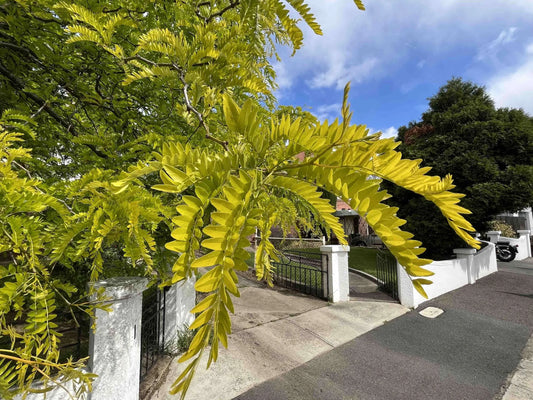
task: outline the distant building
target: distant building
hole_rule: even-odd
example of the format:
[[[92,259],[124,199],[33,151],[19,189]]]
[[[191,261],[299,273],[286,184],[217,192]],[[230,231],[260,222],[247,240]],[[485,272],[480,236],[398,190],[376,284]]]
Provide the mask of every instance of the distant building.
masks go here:
[[[337,216],[343,225],[344,230],[347,237],[349,238],[353,235],[360,234],[358,235],[366,236],[372,234],[371,230],[365,220],[358,215],[347,203],[340,199],[337,199],[335,216]]]

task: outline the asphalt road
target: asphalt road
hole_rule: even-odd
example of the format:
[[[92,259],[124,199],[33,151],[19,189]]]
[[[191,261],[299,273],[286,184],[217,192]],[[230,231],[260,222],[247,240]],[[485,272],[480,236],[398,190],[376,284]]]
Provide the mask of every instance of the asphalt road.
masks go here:
[[[524,274],[529,275],[533,275],[533,261],[529,262],[523,261],[515,261],[511,262],[498,262],[498,271],[504,271]]]
[[[322,355],[278,377],[265,382],[236,398],[241,400],[266,399],[349,399],[372,400],[384,399],[401,400],[461,400],[485,400],[499,398],[506,388],[509,375],[514,371],[521,358],[521,353],[527,341],[533,332],[533,274],[526,273],[519,267],[515,268],[508,262],[504,270],[480,280],[474,285],[470,285],[449,293],[421,306],[417,309]],[[429,306],[442,308],[445,312],[435,319],[424,318],[418,312]]]

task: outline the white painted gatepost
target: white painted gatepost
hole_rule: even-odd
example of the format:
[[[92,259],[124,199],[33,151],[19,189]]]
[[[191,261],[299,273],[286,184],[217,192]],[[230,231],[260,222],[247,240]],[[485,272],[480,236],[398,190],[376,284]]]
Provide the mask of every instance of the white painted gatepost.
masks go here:
[[[327,245],[319,247],[321,248],[323,269],[327,269],[328,273],[327,282],[323,282],[323,285],[328,285],[327,290],[324,290],[324,293],[329,293],[328,300],[333,303],[345,301],[349,301],[349,284],[348,261],[348,255],[351,247],[344,245]]]

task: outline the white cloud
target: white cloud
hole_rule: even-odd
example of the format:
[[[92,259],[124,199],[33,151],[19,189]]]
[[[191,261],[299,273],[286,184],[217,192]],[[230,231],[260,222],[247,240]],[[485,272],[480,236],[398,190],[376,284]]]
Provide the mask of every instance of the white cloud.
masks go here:
[[[519,65],[513,70],[494,77],[487,83],[487,90],[495,102],[498,107],[502,107],[523,108],[528,114],[533,115],[533,42],[525,49],[525,61]]]
[[[323,105],[319,106],[314,113],[318,120],[324,122],[327,118],[327,120],[331,122],[337,118],[340,118],[341,112],[342,104],[338,103],[333,103],[335,104]]]
[[[394,127],[392,126],[382,131],[382,138],[385,138],[396,137],[398,133],[398,130]]]
[[[273,68],[276,74],[276,81],[280,90],[282,90],[287,89],[291,87],[293,83],[293,81],[287,71],[285,64],[281,63],[282,62],[278,62],[274,64],[273,63]]]
[[[371,79],[379,79],[392,76],[398,68],[413,62],[413,67],[421,68],[425,66],[424,60],[429,59],[434,54],[453,51],[458,47],[470,47],[475,52],[476,47],[489,52],[511,42],[519,34],[527,34],[527,29],[522,32],[525,21],[533,17],[533,0],[492,0],[488,2],[484,0],[442,0],[438,1],[418,0],[408,0],[384,2],[368,2],[366,12],[358,11],[352,2],[344,0],[309,0],[310,8],[323,28],[324,36],[316,36],[308,28],[304,29],[304,47],[298,51],[294,57],[288,57],[289,51],[282,53],[288,77],[292,82],[301,79],[311,88],[330,88],[341,89],[347,81],[352,80],[352,85]],[[417,60],[412,60],[413,52],[417,54]],[[494,40],[493,48],[486,44]],[[480,50],[481,57],[485,54]]]
[[[511,27],[502,31],[501,31],[497,38],[493,40],[487,44],[481,47],[476,57],[477,61],[482,61],[488,59],[495,58],[500,50],[506,45],[512,42],[516,39],[516,35],[517,27]]]
[[[382,130],[376,130],[372,128],[369,128],[369,133],[367,134],[371,135],[377,132],[381,132],[382,133],[381,137],[382,139],[389,138],[393,138],[397,136],[398,130],[393,126],[390,127]]]
[[[340,61],[336,59],[341,57],[335,57],[328,67],[327,71],[318,74],[306,83],[312,88],[323,88],[334,87],[338,90],[343,89],[347,82],[350,81],[353,83],[360,83],[370,75],[378,63],[377,59],[373,58],[368,59],[359,64],[348,66],[345,65],[346,60]]]
[[[422,59],[424,60],[420,60],[417,64],[417,68],[422,69],[426,65],[427,61],[426,59]]]

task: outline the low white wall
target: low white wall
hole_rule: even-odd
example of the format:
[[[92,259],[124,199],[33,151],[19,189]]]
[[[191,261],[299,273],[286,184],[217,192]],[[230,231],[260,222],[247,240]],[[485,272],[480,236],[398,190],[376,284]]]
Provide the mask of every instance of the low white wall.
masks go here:
[[[472,274],[474,281],[478,279],[482,278],[495,272],[497,272],[497,263],[495,249],[495,244],[488,242],[486,242],[488,246],[484,248],[476,253],[473,258],[472,267]]]
[[[51,390],[45,393],[28,393],[25,397],[21,394],[14,397],[14,400],[66,400],[71,399],[71,394],[77,400],[86,400],[88,396],[87,393],[78,393],[78,391],[81,387],[81,385],[73,380],[66,381],[62,380],[61,383],[64,387],[56,386]],[[38,390],[42,390],[43,388],[42,384],[35,384],[32,389]],[[0,396],[0,400],[4,398]]]
[[[516,255],[515,260],[519,261],[527,258],[532,257],[530,237],[531,231],[529,230],[520,230],[516,232],[520,235],[518,239],[514,238],[510,238],[501,236],[501,231],[491,231],[486,234],[489,236],[491,242],[495,243],[498,241],[504,241],[508,242],[512,245],[518,245],[518,251]]]
[[[166,301],[165,314],[165,334],[164,341],[165,349],[173,354],[178,338],[178,330],[182,330],[191,325],[194,320],[194,315],[189,312],[196,305],[196,292],[194,286],[196,280],[194,276],[192,278],[181,281],[170,287],[165,296]]]
[[[476,253],[474,249],[457,249],[456,252],[459,258],[450,260],[436,261],[423,267],[435,273],[433,275],[426,278],[434,282],[430,285],[425,285],[424,288],[428,296],[427,300],[416,291],[408,274],[402,266],[398,263],[398,282],[399,296],[401,304],[405,306],[415,308],[424,302],[461,287],[474,282],[478,279],[497,271],[497,267],[494,244],[488,243],[487,247]]]
[[[529,236],[529,230],[528,233],[520,235],[519,239],[514,238],[500,237],[500,240],[509,241],[511,245],[518,245],[518,251],[515,258],[517,261],[525,259],[531,256],[531,248]]]
[[[112,304],[113,312],[97,310],[96,331],[90,331],[89,367],[88,371],[99,375],[93,383],[93,393],[76,395],[75,399],[104,400],[118,399],[123,400],[137,400],[139,396],[139,388],[142,300],[142,294],[147,282],[145,278],[112,278],[107,280],[93,283],[94,287],[104,287],[107,296]],[[175,348],[178,331],[193,322],[195,316],[189,312],[195,306],[196,300],[194,285],[196,281],[194,277],[171,286],[165,296],[165,346],[170,352]],[[30,393],[25,397],[16,395],[15,400],[61,400],[70,398],[62,387],[57,387],[46,393]],[[80,387],[76,381],[69,381],[63,385],[74,395]],[[34,387],[39,390],[41,387],[38,381]]]

